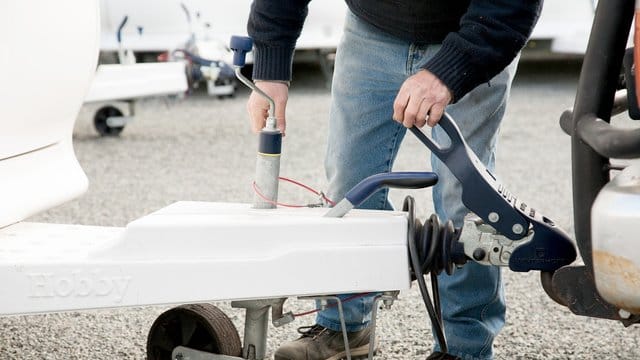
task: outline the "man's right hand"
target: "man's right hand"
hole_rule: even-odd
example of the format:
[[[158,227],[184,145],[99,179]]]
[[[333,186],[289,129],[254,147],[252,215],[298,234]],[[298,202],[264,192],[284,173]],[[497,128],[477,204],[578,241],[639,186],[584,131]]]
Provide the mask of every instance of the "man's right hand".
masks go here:
[[[258,80],[254,84],[274,100],[276,111],[275,115],[277,119],[277,126],[284,136],[286,125],[285,113],[288,96],[288,85],[282,82]],[[252,92],[248,101],[247,107],[253,132],[258,132],[264,127],[268,116],[269,102],[256,92]]]

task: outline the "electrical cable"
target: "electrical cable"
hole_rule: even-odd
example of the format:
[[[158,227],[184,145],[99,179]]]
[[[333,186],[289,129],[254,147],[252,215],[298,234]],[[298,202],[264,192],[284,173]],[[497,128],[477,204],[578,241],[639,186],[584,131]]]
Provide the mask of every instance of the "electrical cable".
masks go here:
[[[440,305],[439,296],[437,275],[435,271],[430,271],[431,275],[432,287],[436,299],[433,303],[431,299],[422,270],[425,266],[430,267],[431,264],[435,264],[435,261],[430,264],[421,263],[420,259],[420,255],[416,245],[416,240],[411,238],[416,232],[416,228],[421,225],[415,218],[415,201],[412,196],[407,196],[404,201],[403,208],[409,215],[409,226],[408,233],[410,237],[408,243],[411,265],[416,279],[426,308],[431,321],[434,332],[443,353],[448,353],[448,348],[443,323]],[[435,260],[434,252],[430,254],[424,254],[423,258]],[[432,231],[430,235],[434,238],[440,234],[436,231]]]
[[[290,204],[278,202],[268,198],[262,193],[257,185],[254,180],[252,184],[253,189],[256,194],[265,201],[273,205],[286,207],[293,208],[316,207],[323,205],[321,204],[310,204],[304,205],[294,204]],[[320,196],[321,200],[333,206],[335,205],[335,202],[330,199],[322,192],[314,189],[302,183],[292,179],[284,177],[279,177],[278,180],[289,182],[311,192],[316,195]]]
[[[355,299],[363,297],[372,294],[369,292],[365,293],[362,293],[354,294],[342,300],[343,304]],[[321,308],[318,308],[311,310],[300,313],[293,314],[294,317],[306,316],[311,314],[316,313],[322,310]],[[337,302],[336,304],[327,304],[327,308],[332,308],[337,306]]]

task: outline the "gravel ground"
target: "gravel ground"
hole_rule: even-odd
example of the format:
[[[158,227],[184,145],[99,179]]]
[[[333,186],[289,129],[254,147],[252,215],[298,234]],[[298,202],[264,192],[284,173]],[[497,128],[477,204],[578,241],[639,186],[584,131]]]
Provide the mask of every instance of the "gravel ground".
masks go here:
[[[91,118],[97,106],[85,106],[79,115],[74,133],[76,153],[91,182],[89,192],[79,199],[30,219],[35,221],[119,226],[178,200],[252,202],[250,186],[255,160],[255,137],[249,133],[245,107],[248,92],[242,88],[233,99],[218,100],[199,93],[180,101],[144,100],[139,103],[135,122],[128,125],[120,138],[99,138],[92,127]],[[563,110],[572,106],[579,68],[576,64],[524,65],[515,82],[499,145],[498,175],[511,191],[543,212],[568,231],[572,232],[569,137],[561,132],[556,120]],[[639,359],[639,327],[624,328],[620,323],[575,316],[546,297],[539,284],[537,275],[505,272],[508,307],[507,325],[495,343],[496,359]],[[146,333],[154,320],[166,307],[139,308],[0,318],[0,359],[145,359]],[[322,169],[329,100],[329,93],[317,67],[297,66],[290,96],[288,114],[288,131],[285,141],[281,173],[319,188],[327,188]],[[380,359],[422,359],[430,352],[432,342],[427,317],[416,288],[403,294],[391,310],[382,311],[379,318]],[[427,151],[416,141],[408,136],[397,161],[396,170],[419,170],[428,168]],[[283,341],[295,337],[295,328],[313,320],[304,319],[282,329],[270,329],[269,354]],[[421,218],[431,213],[429,191],[414,192],[419,204],[418,212]],[[243,324],[243,313],[219,304],[240,329]],[[281,197],[293,201],[302,201],[304,195],[291,188],[282,188]],[[291,310],[305,310],[313,306],[311,302],[294,300],[288,303]],[[392,191],[392,200],[399,206],[406,191]]]

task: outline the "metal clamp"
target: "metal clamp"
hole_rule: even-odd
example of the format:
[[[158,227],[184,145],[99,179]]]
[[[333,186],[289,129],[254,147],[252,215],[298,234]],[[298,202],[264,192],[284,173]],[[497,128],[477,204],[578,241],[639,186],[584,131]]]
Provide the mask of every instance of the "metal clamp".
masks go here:
[[[531,230],[524,238],[514,241],[498,233],[492,227],[487,225],[478,217],[471,213],[465,217],[463,226],[458,241],[464,245],[464,252],[468,257],[481,264],[486,265],[509,266],[509,262],[514,251],[519,247],[533,240],[534,234]]]
[[[438,158],[442,161],[462,185],[462,203],[491,227],[479,231],[474,221],[468,228],[464,240],[474,245],[469,245],[471,253],[466,253],[469,257],[490,264],[494,262],[501,265],[508,265],[511,270],[523,272],[532,270],[553,271],[576,260],[576,249],[569,236],[555,225],[551,220],[530,207],[510,193],[486,168],[466,143],[459,129],[451,117],[445,113],[438,124],[450,138],[450,144],[445,147],[438,144],[424,134],[420,129],[413,127],[408,129]],[[489,235],[481,236],[484,231]]]

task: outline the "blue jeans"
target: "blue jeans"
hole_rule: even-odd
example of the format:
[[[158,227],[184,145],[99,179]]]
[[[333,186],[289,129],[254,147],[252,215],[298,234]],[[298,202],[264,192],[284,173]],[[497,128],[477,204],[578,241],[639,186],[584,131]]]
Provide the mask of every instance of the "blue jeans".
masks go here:
[[[390,35],[348,13],[343,36],[337,52],[332,89],[332,97],[326,166],[331,199],[340,199],[361,180],[371,175],[390,171],[406,131],[403,126],[392,120],[393,102],[400,87],[406,78],[418,71],[423,64],[438,51],[439,45],[418,46]],[[499,268],[483,266],[470,262],[452,276],[443,275],[439,277],[443,314],[450,353],[468,359],[491,359],[493,339],[505,323],[505,303]],[[482,84],[454,104],[448,106],[446,110],[457,123],[469,145],[491,170],[494,166],[497,135],[516,66],[516,61],[487,84]],[[432,155],[432,167],[440,179],[433,192],[435,209],[440,218],[453,220],[456,226],[461,226],[464,216],[468,211],[461,202],[461,188],[459,183],[442,163]],[[364,297],[344,303],[345,318],[348,331],[356,331],[368,326],[373,297]],[[317,323],[333,330],[340,330],[339,318],[335,307],[318,313]],[[359,207],[371,209],[393,209],[387,198],[388,190],[381,190]],[[447,137],[440,127],[436,127],[431,134],[436,142],[446,145]],[[421,167],[420,163],[428,152],[427,148],[416,156],[416,167]]]

